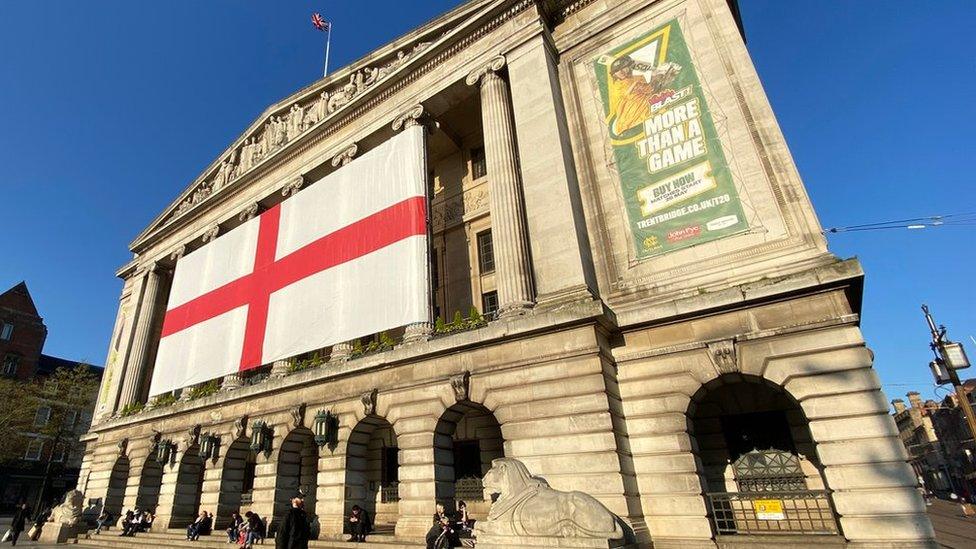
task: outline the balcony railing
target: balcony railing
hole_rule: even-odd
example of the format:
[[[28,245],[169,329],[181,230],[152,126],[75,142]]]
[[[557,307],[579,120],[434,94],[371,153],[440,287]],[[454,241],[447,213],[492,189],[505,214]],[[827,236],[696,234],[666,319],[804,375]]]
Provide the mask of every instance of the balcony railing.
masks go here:
[[[473,477],[466,477],[455,480],[455,500],[468,501],[484,501],[484,488],[481,478]]]
[[[749,534],[799,534],[838,535],[837,521],[826,491],[800,491],[778,492],[767,491],[765,492],[723,492],[706,494],[713,524],[717,534],[722,535]]]
[[[380,503],[395,503],[400,501],[400,482],[392,482],[380,488]]]

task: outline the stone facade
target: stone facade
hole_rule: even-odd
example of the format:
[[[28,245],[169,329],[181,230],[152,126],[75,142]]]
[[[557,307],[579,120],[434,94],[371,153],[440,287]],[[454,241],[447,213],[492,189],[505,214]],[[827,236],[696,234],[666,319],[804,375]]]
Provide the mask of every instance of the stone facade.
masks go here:
[[[892,547],[934,547],[934,536],[858,326],[862,272],[856,260],[839,260],[830,252],[745,47],[732,5],[723,0],[473,0],[271,107],[130,245],[135,259],[118,272],[124,283],[97,422],[87,437],[85,497],[113,508],[151,507],[165,527],[183,527],[198,507],[218,512],[218,525],[232,509],[251,509],[271,519],[272,530],[293,494],[303,493],[321,539],[342,535],[344,516],[354,503],[366,507],[401,540],[418,540],[427,531],[434,502],[466,499],[473,517],[485,518],[490,505],[480,481],[497,457],[516,458],[556,491],[584,491],[619,518],[627,547],[708,547],[763,540],[762,527],[780,528],[778,543]],[[224,391],[134,413],[145,400],[174,261],[346,163],[412,122],[429,126],[428,155],[432,194],[433,306],[442,318],[477,308],[490,319],[450,333],[427,326],[406,327],[402,344],[365,354],[360,340],[320,350],[310,369],[270,364],[270,375],[223,380]],[[675,18],[679,21],[721,135],[721,143],[751,230],[639,261],[634,252],[593,68],[596,56]],[[756,462],[779,459],[784,472],[772,485],[793,521],[747,519],[756,497]]]

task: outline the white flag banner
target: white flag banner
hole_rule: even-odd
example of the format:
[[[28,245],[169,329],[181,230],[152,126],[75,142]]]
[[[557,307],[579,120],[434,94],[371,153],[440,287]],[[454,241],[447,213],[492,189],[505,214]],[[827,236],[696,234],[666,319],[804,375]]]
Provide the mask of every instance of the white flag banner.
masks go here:
[[[292,197],[178,261],[169,298],[150,389],[151,397],[377,332],[429,320],[425,151],[423,127],[411,127]]]

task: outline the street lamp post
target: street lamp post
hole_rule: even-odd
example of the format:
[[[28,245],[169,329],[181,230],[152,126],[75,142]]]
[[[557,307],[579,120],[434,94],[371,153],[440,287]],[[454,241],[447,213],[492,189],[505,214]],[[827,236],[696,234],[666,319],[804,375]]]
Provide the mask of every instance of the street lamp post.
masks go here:
[[[958,375],[957,370],[970,367],[970,363],[961,343],[951,342],[946,335],[946,328],[942,326],[937,326],[926,305],[922,305],[922,309],[925,315],[932,337],[931,347],[937,358],[929,364],[938,385],[951,383],[955,390],[959,404],[966,418],[971,435],[976,442],[976,417],[965,390]]]

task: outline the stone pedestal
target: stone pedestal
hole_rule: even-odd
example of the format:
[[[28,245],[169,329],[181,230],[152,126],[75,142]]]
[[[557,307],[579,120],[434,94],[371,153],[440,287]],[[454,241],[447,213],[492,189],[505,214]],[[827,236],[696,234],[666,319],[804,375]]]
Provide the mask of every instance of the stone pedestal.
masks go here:
[[[291,363],[289,360],[278,360],[273,363],[269,377],[272,379],[276,379],[286,377],[290,373]]]
[[[69,539],[76,538],[81,534],[87,531],[87,524],[81,523],[71,526],[59,523],[49,522],[44,524],[38,542],[41,544],[57,544],[66,543]]]
[[[575,548],[598,549],[607,549],[611,547],[620,547],[620,542],[616,543],[606,540],[586,538],[531,537],[527,536],[505,536],[476,533],[478,549],[504,549],[527,548]]]

